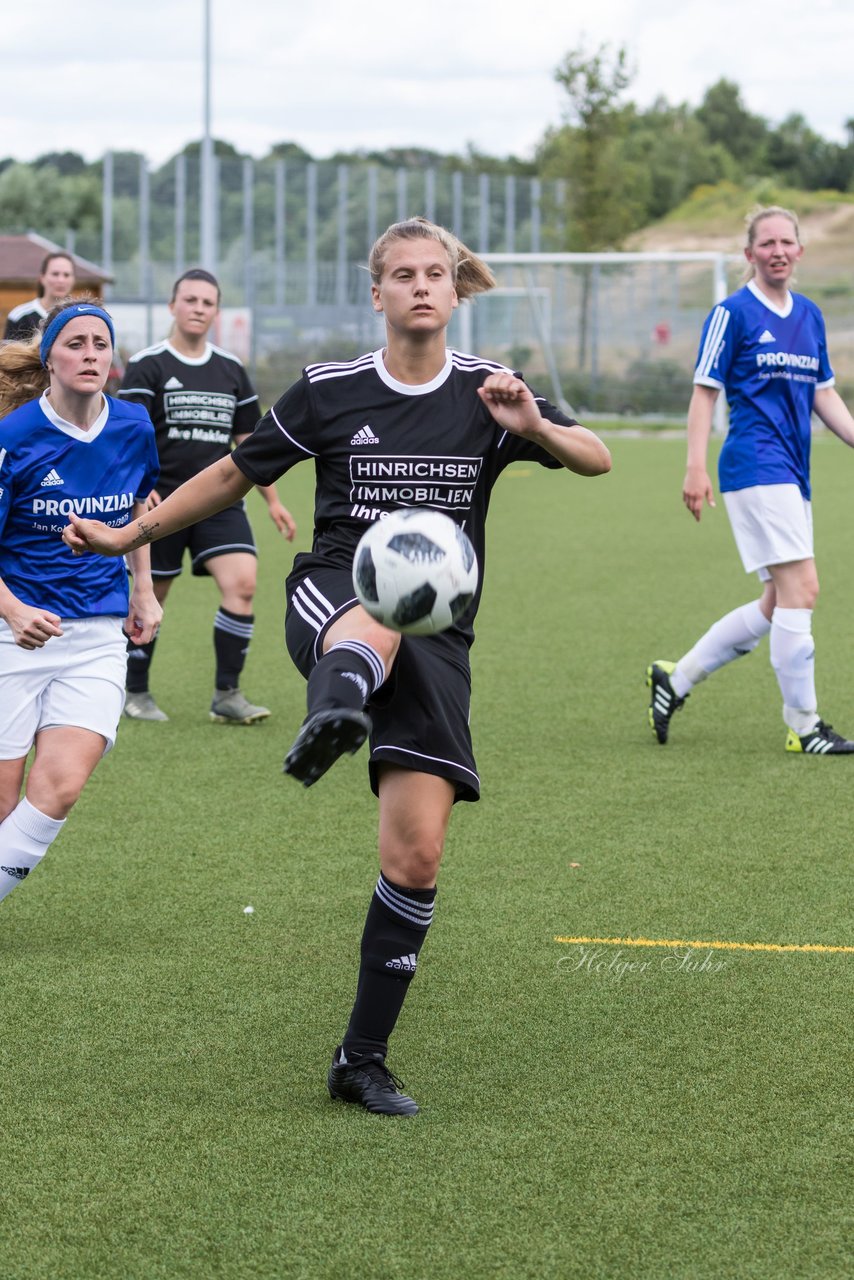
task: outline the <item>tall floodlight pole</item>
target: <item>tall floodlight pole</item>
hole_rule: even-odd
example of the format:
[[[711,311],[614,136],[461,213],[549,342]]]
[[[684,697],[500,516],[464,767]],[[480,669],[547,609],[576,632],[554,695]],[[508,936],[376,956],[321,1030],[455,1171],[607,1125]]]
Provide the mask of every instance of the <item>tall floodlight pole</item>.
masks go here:
[[[200,256],[202,266],[213,272],[216,268],[214,164],[213,143],[211,132],[211,0],[203,0],[204,18],[204,59],[203,78],[204,82],[203,133],[200,160]]]

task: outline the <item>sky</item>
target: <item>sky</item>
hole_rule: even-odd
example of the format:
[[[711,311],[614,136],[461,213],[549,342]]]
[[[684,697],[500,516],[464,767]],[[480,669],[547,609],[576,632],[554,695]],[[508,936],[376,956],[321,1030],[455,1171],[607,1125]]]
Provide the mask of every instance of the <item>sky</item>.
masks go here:
[[[825,139],[845,141],[845,121],[854,115],[849,62],[854,44],[854,0],[775,0],[761,6],[734,0],[602,0],[584,5],[566,0],[531,0],[520,6],[493,0],[434,0],[422,5],[376,0],[326,0],[320,5],[279,0],[211,0],[211,122],[213,135],[260,159],[276,142],[295,141],[318,160],[345,151],[421,146],[444,153],[463,152],[470,146],[492,156],[530,157],[546,129],[563,122],[562,92],[554,79],[555,68],[570,49],[625,46],[636,74],[625,96],[645,108],[658,96],[696,106],[709,86],[724,77],[739,84],[746,107],[776,124],[796,111]],[[39,0],[38,4],[5,6],[0,43],[0,155],[26,161],[50,151],[78,151],[90,162],[111,149],[142,151],[156,167],[202,134],[204,115],[204,0]]]

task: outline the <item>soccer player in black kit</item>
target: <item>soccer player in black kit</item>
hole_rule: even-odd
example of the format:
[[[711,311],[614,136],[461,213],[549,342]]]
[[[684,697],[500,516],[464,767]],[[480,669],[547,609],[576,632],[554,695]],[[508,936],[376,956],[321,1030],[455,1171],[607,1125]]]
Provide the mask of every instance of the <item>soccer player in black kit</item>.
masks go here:
[[[189,478],[230,453],[233,444],[251,433],[259,418],[258,397],[239,358],[207,341],[220,307],[220,290],[215,276],[197,268],[186,271],[174,284],[170,306],[174,322],[172,337],[138,353],[128,361],[119,397],[145,406],[154,424],[161,470],[157,488],[148,501],[152,508]],[[193,576],[211,575],[220,591],[220,605],[214,618],[213,639],[216,667],[210,718],[217,723],[252,724],[269,716],[268,708],[250,703],[238,685],[254,626],[253,602],[256,585],[256,553],[254,541],[242,498],[160,543],[152,551],[152,574],[157,599],[163,605],[173,581],[181,574],[184,554],[189,550]],[[168,719],[149,692],[149,673],[156,641],[140,646],[129,646],[125,715],[133,719],[161,721]],[[261,491],[277,529],[291,540],[296,529],[289,513],[281,504],[273,486],[261,486]]]
[[[388,1044],[435,910],[436,878],[454,801],[477,800],[480,786],[468,726],[471,630],[480,595],[456,625],[439,635],[403,637],[373,620],[355,601],[351,575],[354,549],[367,526],[395,508],[423,505],[444,511],[468,531],[483,569],[485,519],[491,490],[503,468],[521,459],[591,477],[610,470],[610,454],[600,439],[533,393],[512,371],[494,362],[446,349],[446,329],[457,302],[493,286],[490,270],[447,231],[420,217],[392,225],[374,245],[370,259],[373,307],[385,316],[386,347],[352,361],[310,365],[234,453],[179,489],[166,503],[121,531],[74,517],[65,536],[72,548],[116,554],[165,535],[244,494],[253,483],[270,483],[299,460],[313,458],[317,480],[313,548],[297,556],[287,584],[286,638],[292,658],[307,680],[308,714],[285,761],[285,771],[309,787],[344,751],[354,751],[370,736],[369,779],[379,801],[379,878],[368,910],[355,1001],[343,1041],[335,1051],[327,1080],[330,1096],[385,1115],[414,1115],[419,1109],[385,1064]]]
[[[46,254],[41,263],[36,298],[20,304],[8,313],[3,338],[5,340],[26,341],[37,331],[51,309],[71,294],[75,287],[75,275],[74,262],[67,253],[56,251]]]

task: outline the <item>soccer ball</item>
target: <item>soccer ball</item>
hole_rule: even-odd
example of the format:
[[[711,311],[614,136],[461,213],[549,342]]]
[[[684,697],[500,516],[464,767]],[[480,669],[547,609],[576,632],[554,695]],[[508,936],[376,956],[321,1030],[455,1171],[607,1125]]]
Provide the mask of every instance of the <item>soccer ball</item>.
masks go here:
[[[464,531],[449,517],[428,508],[407,508],[394,511],[371,526],[362,537],[355,552],[353,567],[354,588],[360,603],[370,615],[387,627],[406,634],[425,635],[445,630],[459,618],[471,603],[478,584],[478,566],[473,546]]]

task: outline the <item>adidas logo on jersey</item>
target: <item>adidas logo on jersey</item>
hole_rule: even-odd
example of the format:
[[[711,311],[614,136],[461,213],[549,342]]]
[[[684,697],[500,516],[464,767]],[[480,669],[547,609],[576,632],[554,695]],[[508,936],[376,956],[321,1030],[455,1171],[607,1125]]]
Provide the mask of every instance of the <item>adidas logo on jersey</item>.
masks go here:
[[[758,339],[758,342],[763,344],[776,341],[774,335],[767,329],[765,329]]]
[[[417,965],[417,959],[415,953],[411,953],[392,960],[387,961],[385,967],[393,970],[414,973]]]
[[[45,476],[41,482],[40,487],[47,487],[64,485],[64,482],[55,469],[52,468]]]
[[[379,439],[368,426],[364,426],[353,437],[350,442],[351,446],[374,444],[379,443]]]
[[[173,376],[164,383],[164,390],[172,390],[183,389],[183,384],[177,377]]]

